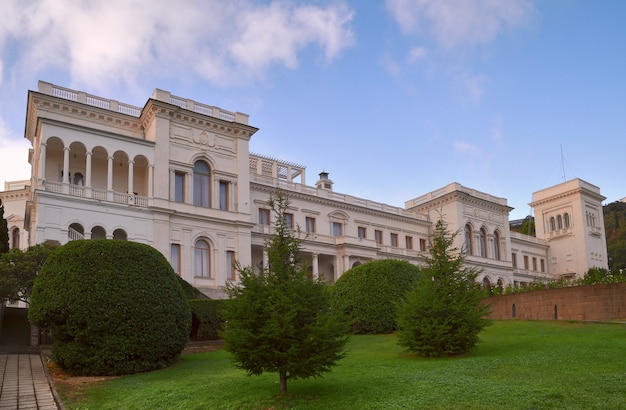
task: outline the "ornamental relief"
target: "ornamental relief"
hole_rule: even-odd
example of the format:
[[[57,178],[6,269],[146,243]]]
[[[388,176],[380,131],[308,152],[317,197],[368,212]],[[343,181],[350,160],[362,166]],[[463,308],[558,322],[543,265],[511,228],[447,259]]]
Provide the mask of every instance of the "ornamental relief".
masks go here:
[[[205,130],[200,131],[196,130],[192,130],[192,139],[194,143],[205,146],[214,147],[216,143],[216,136],[214,133],[210,133]]]

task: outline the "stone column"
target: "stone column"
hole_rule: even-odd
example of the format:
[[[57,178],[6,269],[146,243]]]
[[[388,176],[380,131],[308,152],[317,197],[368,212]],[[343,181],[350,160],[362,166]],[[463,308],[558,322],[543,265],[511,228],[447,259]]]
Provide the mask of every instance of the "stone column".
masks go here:
[[[44,180],[45,182],[46,176],[46,144],[47,143],[43,142],[40,144],[39,161],[39,166],[38,179],[40,180]]]
[[[319,276],[319,265],[318,254],[313,254],[312,257],[312,276],[314,280],[317,280]]]
[[[107,200],[112,202],[113,198],[113,165],[113,160],[114,160],[113,156],[108,156],[107,171]]]

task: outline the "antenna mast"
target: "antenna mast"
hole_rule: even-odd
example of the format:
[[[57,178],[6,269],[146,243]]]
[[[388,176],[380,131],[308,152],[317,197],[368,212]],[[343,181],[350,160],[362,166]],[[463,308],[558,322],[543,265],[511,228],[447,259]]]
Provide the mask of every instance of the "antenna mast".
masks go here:
[[[564,160],[563,153],[562,144],[560,145],[561,155],[562,171],[563,175],[562,176],[564,182],[566,179],[564,164]]]

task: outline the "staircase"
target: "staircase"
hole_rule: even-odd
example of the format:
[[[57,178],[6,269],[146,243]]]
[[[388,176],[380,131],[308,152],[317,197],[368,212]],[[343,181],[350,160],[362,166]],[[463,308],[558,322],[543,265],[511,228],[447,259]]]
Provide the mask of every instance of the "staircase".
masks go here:
[[[4,315],[1,326],[0,337],[0,352],[9,353],[39,353],[38,347],[32,347],[30,344],[31,327],[27,317],[28,310],[24,308],[15,308],[5,307],[4,311]]]

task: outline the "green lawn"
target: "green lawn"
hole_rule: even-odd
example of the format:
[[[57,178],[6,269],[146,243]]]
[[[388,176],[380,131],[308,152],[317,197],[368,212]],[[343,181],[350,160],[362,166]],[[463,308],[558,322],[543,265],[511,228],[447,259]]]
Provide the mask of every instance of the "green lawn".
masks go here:
[[[67,409],[264,409],[272,408],[311,409],[626,409],[626,325],[567,322],[502,321],[489,326],[481,335],[482,343],[468,356],[439,359],[425,359],[406,354],[397,346],[395,335],[367,336],[354,336],[349,343],[349,354],[332,372],[319,379],[289,381],[287,397],[279,397],[278,374],[249,377],[243,371],[235,369],[224,350],[183,356],[177,365],[167,369],[100,382],[86,389],[80,401],[63,400]]]

